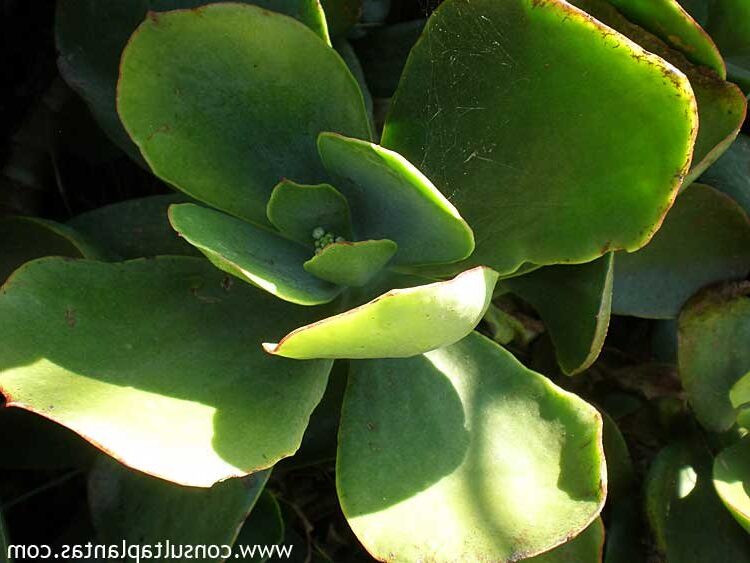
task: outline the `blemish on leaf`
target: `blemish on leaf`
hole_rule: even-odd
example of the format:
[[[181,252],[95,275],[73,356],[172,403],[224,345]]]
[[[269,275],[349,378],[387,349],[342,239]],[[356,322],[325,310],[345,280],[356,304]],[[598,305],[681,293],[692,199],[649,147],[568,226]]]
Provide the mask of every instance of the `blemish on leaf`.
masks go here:
[[[71,308],[67,308],[65,312],[65,318],[66,324],[71,328],[75,328],[77,320],[76,319],[76,315],[75,310]]]

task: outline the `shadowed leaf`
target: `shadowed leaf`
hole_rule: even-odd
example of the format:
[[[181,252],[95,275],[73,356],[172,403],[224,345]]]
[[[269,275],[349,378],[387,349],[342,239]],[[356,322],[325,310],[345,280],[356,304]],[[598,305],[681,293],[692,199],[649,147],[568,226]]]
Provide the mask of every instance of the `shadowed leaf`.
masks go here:
[[[319,278],[343,286],[363,286],[375,277],[386,265],[396,253],[398,248],[395,242],[387,239],[352,242],[331,243],[303,265],[305,270]]]

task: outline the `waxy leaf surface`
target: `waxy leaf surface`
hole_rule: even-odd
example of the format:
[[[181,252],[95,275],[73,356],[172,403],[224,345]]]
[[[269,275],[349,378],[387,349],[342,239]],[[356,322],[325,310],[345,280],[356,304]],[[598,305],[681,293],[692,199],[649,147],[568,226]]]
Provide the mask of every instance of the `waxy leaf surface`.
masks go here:
[[[742,279],[750,272],[750,220],[744,210],[729,197],[708,186],[694,183],[679,196],[661,228],[647,246],[634,253],[616,253],[613,307],[614,314],[661,319],[676,318],[685,302],[700,289],[715,282]]]
[[[381,271],[396,253],[398,248],[395,242],[386,239],[353,242],[343,242],[330,244],[302,265],[305,270],[319,278],[338,285],[356,287],[365,285]]]
[[[740,204],[748,215],[750,212],[750,135],[740,134],[730,148],[723,154],[721,158],[702,175],[700,180],[727,194]]]
[[[605,529],[601,518],[597,518],[593,523],[576,537],[564,544],[546,553],[524,560],[528,563],[601,563],[605,537]]]
[[[726,78],[726,68],[720,52],[709,35],[696,22],[676,0],[607,0],[634,23],[639,25],[660,38],[674,48],[681,51],[692,61],[696,64],[709,67],[722,78]]]
[[[596,410],[577,397],[554,386],[548,379],[523,367],[512,355],[476,332],[456,344],[407,359],[384,359],[353,362],[342,414],[336,475],[340,502],[349,524],[368,551],[380,561],[513,561],[545,552],[584,530],[601,511],[606,489],[600,418]]]
[[[314,245],[313,230],[321,228],[327,233],[332,233],[351,241],[352,233],[350,210],[346,198],[332,186],[328,184],[310,185],[301,185],[285,179],[275,187],[269,200],[266,211],[269,222],[286,236],[312,249]]]
[[[681,380],[697,419],[707,429],[717,432],[726,431],[735,423],[736,414],[730,399],[730,391],[735,383],[750,370],[750,296],[750,284],[731,285],[698,295],[688,303],[679,317],[678,362]]]
[[[230,479],[208,488],[184,487],[130,470],[107,458],[102,458],[89,475],[88,497],[93,521],[100,542],[119,545],[123,540],[130,544],[163,545],[168,540],[175,546],[215,545],[220,546],[233,544],[248,514],[255,504],[269,477],[271,471],[262,471],[243,478]],[[206,558],[205,562],[221,560]]]
[[[280,342],[264,344],[264,348],[272,354],[298,359],[315,358],[395,358],[412,356],[455,343],[471,332],[480,321],[489,305],[497,278],[496,271],[479,267],[460,274],[451,280],[403,289],[394,289],[361,306],[297,329],[284,337]]]
[[[750,537],[734,521],[719,499],[712,483],[712,461],[709,452],[699,445],[682,442],[669,445],[660,452],[653,461],[646,479],[645,499],[648,519],[656,538],[657,547],[665,554],[667,562],[692,563],[702,563],[708,561],[725,561],[735,563],[745,563],[750,561]]]
[[[302,305],[315,305],[329,302],[335,298],[341,290],[336,286],[319,279],[305,271],[303,265],[313,252],[271,231],[240,220],[221,212],[192,204],[179,204],[171,207],[169,211],[170,220],[175,230],[186,240],[205,254],[216,267],[242,280],[255,285],[283,300]]]
[[[237,546],[283,544],[285,528],[279,504],[272,494],[264,491],[258,499],[240,531],[235,542]],[[264,557],[257,553],[255,557],[244,556],[240,553],[234,558],[239,561],[263,562],[269,560],[269,556]]]
[[[612,293],[612,278],[613,258],[611,253],[605,257],[587,264],[544,267],[522,276],[503,280],[502,284],[534,307],[541,317],[555,346],[558,363],[565,373],[571,375],[588,368],[597,358],[603,345],[609,323]]]
[[[0,283],[4,282],[13,271],[25,263],[34,259],[49,256],[64,256],[74,258],[102,258],[102,252],[93,246],[89,239],[68,226],[35,217],[18,217],[11,216],[0,219]]]
[[[638,249],[650,239],[668,210],[689,164],[697,128],[696,103],[686,77],[672,67],[563,1],[509,0],[447,0],[434,12],[410,56],[385,127],[382,145],[397,151],[416,165],[453,203],[475,232],[477,248],[469,263],[489,265],[505,275],[525,263],[546,264],[589,261],[613,249]]]
[[[318,144],[321,157],[326,168],[336,179],[336,184],[349,200],[352,211],[355,233],[361,238],[379,239],[388,238],[398,243],[399,251],[394,261],[399,264],[421,264],[454,262],[469,256],[474,248],[473,233],[455,208],[415,166],[398,154],[372,143],[333,134],[324,133],[319,137]]]
[[[311,308],[292,306],[246,284],[234,283],[201,258],[163,257],[112,264],[51,258],[34,261],[17,271],[0,292],[0,331],[7,336],[0,341],[0,390],[10,405],[33,411],[68,427],[130,467],[177,483],[204,487],[233,476],[242,476],[268,467],[297,450],[309,416],[324,392],[331,363],[323,361],[294,362],[264,354],[260,346],[262,337],[274,336],[310,320]]]
[[[160,195],[128,200],[95,209],[77,216],[70,220],[67,224],[96,242],[111,253],[123,259],[131,259],[161,255],[185,255],[200,256],[199,252],[179,236],[170,225],[168,217],[168,209],[171,204],[189,201],[182,193],[166,195]]]
[[[146,17],[149,10],[157,12],[176,9],[195,8],[216,2],[216,0],[120,0],[113,2],[106,0],[61,0],[57,5],[55,28],[57,47],[60,54],[58,64],[61,73],[70,86],[82,96],[100,125],[112,140],[136,160],[140,160],[140,153],[128,136],[116,112],[116,90],[121,54],[134,30]],[[293,16],[306,24],[324,40],[328,40],[325,16],[317,0],[236,0],[237,2],[257,5]]]
[[[741,526],[750,534],[750,496],[748,492],[750,488],[750,440],[746,438],[721,451],[714,461],[713,470],[713,479],[716,490],[720,498],[730,512]]]
[[[198,10],[184,10],[152,15],[140,25],[123,53],[118,90],[118,111],[127,131],[136,142],[155,174],[191,196],[234,215],[266,225],[266,204],[275,185],[285,177],[304,183],[316,183],[327,179],[316,150],[316,136],[322,131],[333,131],[361,138],[369,138],[369,125],[360,88],[338,55],[305,26],[288,17],[253,6],[227,3],[210,5]]]

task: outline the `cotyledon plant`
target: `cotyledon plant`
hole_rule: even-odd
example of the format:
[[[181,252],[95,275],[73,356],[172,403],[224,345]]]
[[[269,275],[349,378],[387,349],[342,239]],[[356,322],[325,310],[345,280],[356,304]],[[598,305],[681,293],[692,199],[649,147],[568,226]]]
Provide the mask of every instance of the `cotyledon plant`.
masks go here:
[[[659,41],[602,2],[575,2],[599,19],[561,0],[447,0],[431,17],[410,55],[379,145],[374,141],[361,90],[314,17],[312,26],[290,2],[283,11],[307,23],[254,5],[223,3],[146,14],[121,55],[115,116],[154,173],[197,201],[172,205],[168,216],[174,229],[211,261],[179,255],[121,262],[49,258],[30,262],[11,275],[0,296],[0,328],[11,337],[0,342],[0,385],[9,405],[28,409],[69,427],[129,467],[178,484],[199,487],[265,470],[297,450],[314,406],[321,400],[333,360],[348,363],[348,381],[338,436],[337,485],[342,508],[355,534],[375,557],[385,560],[518,560],[547,552],[577,536],[598,551],[606,483],[600,416],[594,408],[519,363],[509,352],[474,330],[489,305],[498,278],[534,303],[534,280],[569,277],[571,295],[582,295],[581,329],[569,343],[558,340],[561,364],[571,374],[595,359],[609,313],[614,251],[641,249],[659,228],[686,177],[697,176],[737,133],[745,102],[717,71],[699,81],[638,44]],[[702,42],[691,58],[668,52],[683,64],[722,64]],[[578,278],[561,273],[567,268],[583,268]],[[719,120],[716,97],[729,108]],[[699,84],[708,92],[695,103]]]

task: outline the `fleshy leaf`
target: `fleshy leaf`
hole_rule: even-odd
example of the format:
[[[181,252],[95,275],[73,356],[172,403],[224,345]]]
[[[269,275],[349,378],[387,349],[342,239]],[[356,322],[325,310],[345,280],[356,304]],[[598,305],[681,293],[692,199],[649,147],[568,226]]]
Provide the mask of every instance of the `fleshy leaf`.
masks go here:
[[[395,358],[412,356],[455,343],[471,332],[481,319],[489,305],[497,278],[496,272],[487,268],[479,267],[460,274],[451,280],[404,289],[394,289],[361,306],[298,329],[288,334],[278,343],[262,345],[269,353],[297,359],[314,358]]]
[[[136,30],[123,54],[118,89],[118,114],[155,174],[195,198],[227,212],[266,225],[266,205],[273,187],[285,176],[307,184],[326,179],[316,148],[316,138],[320,131],[334,131],[369,139],[369,125],[360,88],[339,56],[306,27],[291,18],[253,6],[225,3],[206,6],[198,10],[184,10],[151,15]]]
[[[649,52],[654,53],[684,73],[689,80],[697,101],[699,126],[690,170],[681,186],[687,187],[721,155],[734,141],[745,118],[747,103],[744,96],[738,87],[722,79],[719,75],[707,68],[694,65],[680,52],[672,49],[656,36],[633,24],[603,0],[571,0],[573,4],[582,8],[601,21],[634,41]]]
[[[717,432],[729,430],[735,421],[735,412],[730,400],[729,391],[737,381],[750,370],[750,284],[735,284],[702,293],[688,303],[679,317],[678,363],[681,380],[697,419],[707,429]]]
[[[336,476],[341,507],[354,533],[376,559],[393,561],[513,561],[545,552],[584,530],[600,512],[604,500],[606,484],[600,417],[596,410],[577,397],[556,387],[546,378],[525,368],[509,353],[476,332],[456,344],[408,359],[353,361],[342,414]]]
[[[240,531],[235,544],[239,546],[262,545],[277,545],[283,543],[285,527],[278,501],[265,490],[255,505]],[[243,557],[241,553],[235,552],[234,559],[238,561],[248,561],[260,562],[267,561],[271,556],[262,557],[258,554],[252,558],[248,556]]]
[[[708,561],[725,561],[735,563],[745,563],[750,561],[750,538],[733,520],[718,498],[712,482],[712,462],[710,453],[697,444],[681,442],[669,445],[658,454],[652,463],[646,481],[645,497],[648,519],[654,533],[657,545],[666,556],[666,561],[673,562],[698,563]]]
[[[682,52],[695,64],[709,67],[723,79],[726,79],[726,69],[723,58],[710,36],[695,21],[676,0],[607,0],[634,23],[639,25],[659,37],[673,48]]]
[[[303,265],[305,270],[319,278],[343,286],[362,286],[367,283],[385,267],[398,250],[397,243],[387,239],[352,242],[339,242],[328,245]]]
[[[355,234],[360,238],[378,239],[389,238],[397,243],[400,250],[393,261],[398,264],[421,264],[454,262],[470,255],[474,247],[473,233],[454,207],[417,168],[400,155],[375,144],[330,133],[322,133],[318,141],[321,158],[327,170],[336,178],[337,186],[348,198],[352,211]]]
[[[292,306],[248,285],[234,283],[201,258],[161,257],[120,263],[104,263],[51,258],[34,261],[17,270],[0,292],[0,374],[0,388],[9,405],[33,411],[73,430],[126,465],[149,474],[186,485],[209,486],[218,481],[268,468],[297,449],[311,412],[324,392],[330,361],[293,362],[265,354],[259,345],[260,335],[277,335],[312,319],[312,308]]]
[[[271,471],[262,471],[241,479],[232,479],[219,483],[208,489],[184,487],[132,471],[107,458],[102,458],[89,475],[88,495],[94,526],[102,543],[113,544],[121,543],[154,545],[170,541],[174,546],[199,545],[225,546],[233,543],[247,515],[259,498]],[[217,562],[222,559],[204,559]]]
[[[213,3],[217,0],[119,0],[113,3],[108,0],[61,0],[57,5],[55,24],[56,41],[59,53],[58,66],[67,83],[82,96],[100,125],[113,141],[133,158],[140,161],[140,153],[128,136],[121,123],[115,108],[116,90],[121,55],[132,33],[145,18],[149,9],[158,12],[181,8],[194,8]],[[325,17],[317,0],[234,0],[240,2],[257,5],[293,16],[305,23],[323,39],[328,40]]]
[[[334,233],[348,240],[352,240],[352,231],[350,211],[346,198],[330,184],[302,185],[285,179],[274,188],[267,206],[267,216],[270,223],[288,237],[311,248],[314,246],[313,230],[321,228],[327,233]]]
[[[635,250],[645,244],[661,223],[689,166],[697,128],[696,103],[686,77],[671,66],[562,0],[446,0],[432,15],[419,42],[411,52],[385,127],[382,144],[414,162],[449,198],[474,230],[478,247],[468,263],[489,265],[505,275],[527,262],[544,265],[566,262],[587,262],[615,249]]]
[[[750,373],[747,373],[736,382],[732,387],[729,394],[731,403],[737,414],[737,422],[739,426],[746,428],[750,428]]]
[[[685,302],[702,287],[721,281],[743,279],[750,271],[750,220],[742,208],[730,198],[708,186],[695,183],[679,196],[661,228],[647,246],[632,254],[618,253],[615,260],[615,274],[613,308],[614,314],[661,319],[676,318]]]
[[[714,460],[713,471],[713,480],[717,493],[724,504],[737,521],[746,531],[750,534],[750,496],[747,489],[750,484],[750,439],[746,438],[722,451]]]
[[[528,563],[600,563],[604,546],[605,534],[605,529],[601,518],[597,518],[591,525],[570,541],[548,552],[538,556],[522,560]]]
[[[363,0],[319,0],[324,10],[331,37],[337,37],[344,36],[359,20],[362,10]]]
[[[216,267],[287,301],[302,305],[315,305],[330,302],[340,293],[340,288],[319,279],[305,271],[302,264],[309,258],[311,251],[271,231],[240,220],[221,212],[192,204],[179,204],[170,207],[169,217],[173,227],[182,237],[205,254]]]
[[[12,272],[26,262],[46,256],[65,256],[73,258],[104,258],[104,254],[92,244],[90,240],[72,228],[55,222],[34,217],[11,216],[0,219],[0,283],[4,282]]]
[[[708,169],[701,177],[702,181],[725,193],[731,197],[750,215],[750,136],[741,133],[732,145],[713,166]]]
[[[541,317],[555,346],[558,363],[564,372],[569,375],[585,370],[596,360],[602,348],[609,324],[612,293],[612,252],[605,257],[587,264],[544,267],[522,276],[503,280],[502,284],[534,307]]]
[[[201,255],[195,248],[180,238],[170,225],[167,213],[169,206],[174,203],[180,203],[188,201],[184,194],[161,195],[129,200],[98,208],[74,217],[68,224],[119,257],[125,259],[131,259],[161,255]]]

